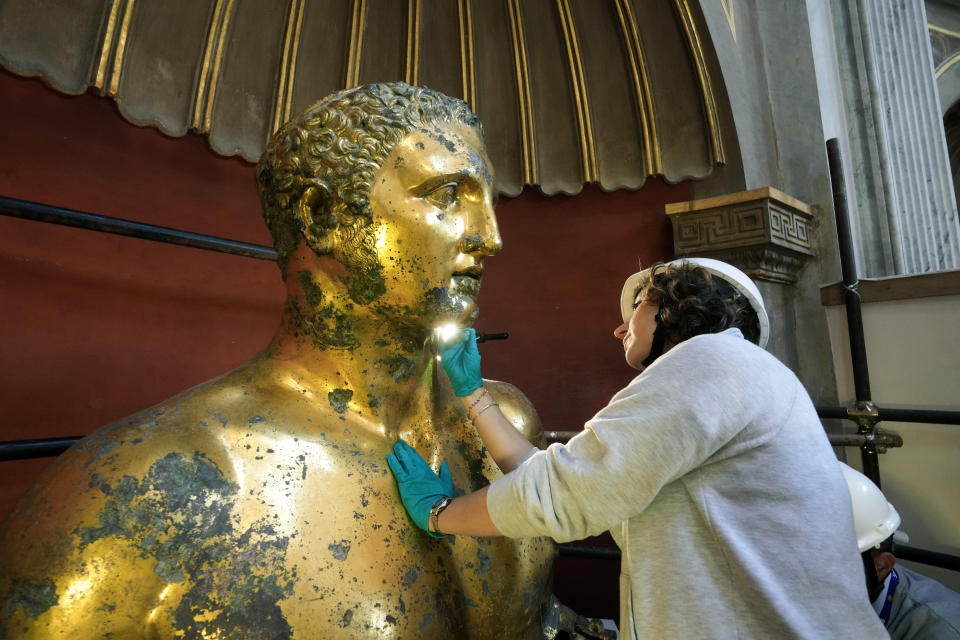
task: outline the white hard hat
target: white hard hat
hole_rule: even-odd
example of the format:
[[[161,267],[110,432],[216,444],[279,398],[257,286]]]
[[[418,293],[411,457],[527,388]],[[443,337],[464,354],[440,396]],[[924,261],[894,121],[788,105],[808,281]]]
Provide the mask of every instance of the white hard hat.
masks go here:
[[[866,476],[839,461],[850,494],[852,503],[855,529],[858,547],[861,553],[875,547],[895,533],[902,520],[894,507],[887,500],[879,488]]]
[[[769,336],[769,319],[759,290],[755,284],[744,272],[730,264],[718,260],[707,258],[690,257],[672,261],[666,264],[679,264],[684,262],[701,267],[710,273],[723,279],[727,282],[746,298],[757,315],[759,324],[759,333],[758,344],[761,348],[766,346]],[[632,314],[636,295],[640,282],[648,278],[652,266],[632,275],[625,281],[621,294],[621,311],[624,322],[628,321]]]

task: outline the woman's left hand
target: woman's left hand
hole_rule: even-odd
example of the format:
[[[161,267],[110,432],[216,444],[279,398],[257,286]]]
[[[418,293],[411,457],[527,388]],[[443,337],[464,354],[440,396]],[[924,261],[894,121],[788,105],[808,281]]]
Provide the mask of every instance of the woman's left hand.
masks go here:
[[[435,473],[415,449],[402,440],[398,440],[393,449],[393,453],[387,455],[388,464],[396,479],[403,504],[415,524],[433,537],[443,537],[443,534],[430,532],[428,520],[431,508],[442,497],[452,497],[454,490],[449,467],[446,461],[441,464],[439,476]]]
[[[480,364],[481,358],[477,348],[476,333],[472,327],[460,331],[449,338],[441,340],[439,350],[442,366],[450,380],[456,396],[464,398],[483,385]]]

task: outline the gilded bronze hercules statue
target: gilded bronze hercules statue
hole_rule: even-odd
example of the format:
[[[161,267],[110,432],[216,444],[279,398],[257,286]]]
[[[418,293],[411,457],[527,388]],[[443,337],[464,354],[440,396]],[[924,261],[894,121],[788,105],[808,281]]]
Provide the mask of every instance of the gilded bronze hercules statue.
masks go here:
[[[438,366],[428,337],[438,324],[473,324],[484,261],[502,248],[493,203],[496,188],[479,121],[464,103],[427,89],[398,83],[370,85],[335,93],[299,114],[276,133],[257,166],[258,187],[287,291],[280,330],[260,356],[232,371],[92,434],[62,455],[14,510],[0,533],[0,638],[70,638],[541,638],[541,610],[548,602],[554,547],[546,539],[431,538],[408,521],[384,458],[401,436],[435,465],[447,460],[458,492],[485,486],[498,473]],[[505,414],[534,443],[541,437],[539,419],[521,392],[506,383],[487,382]]]

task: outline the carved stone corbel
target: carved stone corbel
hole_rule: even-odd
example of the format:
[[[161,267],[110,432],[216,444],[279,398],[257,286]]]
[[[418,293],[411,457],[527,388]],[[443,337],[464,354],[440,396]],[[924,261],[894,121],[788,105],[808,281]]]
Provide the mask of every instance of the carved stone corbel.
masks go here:
[[[771,187],[766,187],[706,199],[666,204],[666,213],[672,222],[675,254],[679,257],[688,256],[712,257],[736,265],[753,278],[787,284],[795,283],[799,272],[809,256],[813,255],[811,240],[813,224],[813,211],[809,205]]]

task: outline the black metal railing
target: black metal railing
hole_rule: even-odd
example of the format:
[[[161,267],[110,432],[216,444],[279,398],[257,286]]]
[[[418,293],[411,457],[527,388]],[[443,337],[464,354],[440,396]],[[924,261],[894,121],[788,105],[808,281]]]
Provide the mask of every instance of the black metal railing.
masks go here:
[[[7,197],[0,196],[0,215],[56,224],[89,230],[220,252],[241,256],[275,261],[278,253],[270,247],[219,237],[90,213]]]

